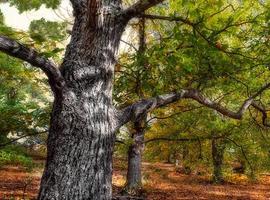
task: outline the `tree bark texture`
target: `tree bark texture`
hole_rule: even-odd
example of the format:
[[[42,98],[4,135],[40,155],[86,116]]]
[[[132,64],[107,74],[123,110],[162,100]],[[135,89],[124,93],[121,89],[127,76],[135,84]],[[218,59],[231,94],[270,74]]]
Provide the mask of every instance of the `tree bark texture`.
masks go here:
[[[115,133],[117,126],[116,113],[112,104],[112,84],[115,61],[115,56],[125,24],[111,12],[119,5],[120,1],[112,1],[100,2],[94,1],[78,1],[73,2],[75,18],[71,41],[67,48],[64,60],[60,69],[66,83],[60,95],[56,96],[51,117],[50,128],[47,146],[48,146],[48,152],[46,165],[42,179],[38,199],[77,200],[107,200],[111,199],[112,191],[111,183],[112,179],[112,156]]]
[[[144,138],[146,122],[146,115],[147,114],[143,113],[137,117],[133,123],[133,130],[132,137],[133,143],[129,146],[128,153],[128,168],[126,180],[126,185],[124,189],[125,192],[132,195],[140,195],[142,187],[142,157],[144,145]],[[138,39],[139,43],[138,46],[137,59],[139,67],[143,67],[145,65],[146,61],[144,57],[146,44],[145,33],[145,18],[140,18],[138,22]],[[141,99],[145,97],[142,88],[142,76],[138,72],[136,78],[137,78],[135,91],[137,96]]]
[[[124,189],[126,193],[133,195],[139,195],[142,188],[142,157],[144,146],[144,142],[145,122],[145,118],[140,120],[136,122],[134,122],[134,132],[132,135],[133,143],[129,146],[128,153],[128,165],[127,176],[126,185]]]
[[[225,145],[224,139],[220,138],[221,139],[212,139],[212,152],[213,170],[213,176],[212,178],[214,183],[218,183],[218,184],[223,182],[224,181],[223,179],[222,166],[224,157]]]

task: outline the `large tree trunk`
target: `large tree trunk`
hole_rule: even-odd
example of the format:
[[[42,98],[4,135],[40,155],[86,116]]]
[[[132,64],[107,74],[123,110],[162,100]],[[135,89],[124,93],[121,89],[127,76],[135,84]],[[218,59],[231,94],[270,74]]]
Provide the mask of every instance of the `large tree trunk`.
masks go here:
[[[212,179],[214,183],[222,183],[224,182],[222,170],[223,159],[224,157],[225,144],[224,139],[220,138],[222,139],[212,139],[212,154],[213,168],[213,175]]]
[[[143,119],[138,121],[134,123],[134,133],[132,134],[133,142],[129,147],[128,152],[128,167],[126,185],[124,189],[126,193],[133,195],[140,195],[140,194],[142,187],[142,160],[142,156],[144,145],[144,140],[145,118]]]
[[[114,17],[106,12],[105,8],[98,7],[99,5],[89,5],[88,10],[83,12],[78,12],[74,9],[75,15],[75,20],[70,44],[68,46],[63,63],[61,67],[61,72],[66,82],[66,85],[62,92],[55,97],[48,140],[48,152],[46,165],[42,179],[38,199],[79,200],[107,200],[111,199],[112,189],[111,185],[112,177],[112,156],[116,126],[116,118],[112,101],[112,83],[115,61],[115,56],[124,27],[118,18]],[[113,2],[115,7],[119,2]]]

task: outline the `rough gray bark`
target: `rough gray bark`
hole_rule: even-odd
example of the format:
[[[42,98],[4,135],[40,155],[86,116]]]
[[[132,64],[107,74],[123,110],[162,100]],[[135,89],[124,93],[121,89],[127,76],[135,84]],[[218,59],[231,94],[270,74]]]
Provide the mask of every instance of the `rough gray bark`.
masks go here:
[[[211,145],[212,147],[212,154],[213,170],[213,174],[212,178],[213,182],[219,184],[224,182],[222,170],[222,166],[224,157],[224,153],[226,145],[225,144],[224,139],[220,138],[221,139],[212,139]]]
[[[142,171],[141,167],[142,161],[142,155],[144,146],[145,118],[134,123],[134,132],[132,135],[133,143],[129,146],[128,153],[128,161],[127,180],[126,185],[124,189],[128,194],[135,195],[140,195],[140,192],[142,188]]]
[[[101,1],[95,0],[71,0],[74,10],[75,20],[73,28],[71,41],[67,48],[64,60],[61,66],[61,72],[66,83],[62,90],[62,94],[55,98],[51,121],[51,125],[48,140],[48,155],[45,170],[43,175],[38,199],[75,199],[107,200],[111,199],[112,190],[111,186],[112,176],[112,155],[115,137],[115,132],[119,126],[115,110],[112,104],[112,87],[114,68],[116,62],[115,57],[124,28],[130,18],[127,18],[126,12],[121,10],[121,0],[115,0]],[[144,7],[137,9],[142,11],[156,4],[144,0]]]
[[[42,179],[38,199],[46,200],[57,199],[62,200],[66,199],[79,200],[87,199],[96,200],[111,200],[112,190],[111,184],[112,180],[112,156],[115,133],[117,125],[115,110],[112,104],[112,83],[115,61],[115,57],[121,36],[125,26],[124,19],[114,14],[120,7],[120,1],[116,0],[100,2],[94,0],[92,1],[73,1],[75,20],[73,28],[71,41],[67,48],[64,60],[60,69],[66,83],[62,91],[61,95],[55,98],[51,119],[51,123],[48,140],[48,152],[46,165]]]

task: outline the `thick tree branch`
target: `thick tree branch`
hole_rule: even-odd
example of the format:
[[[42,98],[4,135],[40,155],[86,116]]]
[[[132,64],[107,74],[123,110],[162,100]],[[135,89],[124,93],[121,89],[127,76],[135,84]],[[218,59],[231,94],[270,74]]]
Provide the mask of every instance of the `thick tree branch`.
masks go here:
[[[123,109],[119,112],[119,126],[121,126],[131,120],[136,120],[146,113],[154,109],[155,108],[161,107],[162,105],[166,105],[168,104],[176,101],[183,98],[184,94],[185,94],[185,90],[182,90],[182,91],[178,93],[174,93],[163,95],[158,96],[154,98],[146,99],[144,99],[133,104]]]
[[[126,19],[128,20],[134,17],[139,16],[145,12],[143,11],[145,11],[150,8],[164,1],[165,0],[140,0],[128,8],[123,11],[122,14],[127,17]]]
[[[239,111],[232,111],[228,109],[220,104],[207,98],[203,95],[198,90],[194,89],[190,89],[182,90],[177,93],[172,93],[158,96],[153,98],[147,99],[142,100],[131,105],[121,110],[119,114],[119,127],[131,120],[136,120],[146,113],[152,111],[152,110],[175,102],[182,99],[192,99],[203,105],[207,107],[215,110],[224,115],[234,119],[241,119],[244,113],[250,105],[257,109],[264,114],[263,117],[265,124],[266,122],[267,114],[261,106],[257,105],[254,99],[258,96],[264,91],[270,87],[270,82],[260,89],[254,94],[245,100],[238,110]]]
[[[27,62],[32,65],[36,67],[41,69],[47,76],[49,80],[49,82],[53,90],[58,90],[63,87],[64,81],[59,69],[55,66],[55,64],[46,58],[40,55],[34,50],[23,45],[7,37],[3,36],[0,35],[0,51],[1,51],[9,55],[20,59]]]
[[[261,105],[260,105],[253,101],[251,105],[260,112],[261,112],[262,116],[262,124],[266,127],[270,127],[270,125],[267,121],[267,110]]]

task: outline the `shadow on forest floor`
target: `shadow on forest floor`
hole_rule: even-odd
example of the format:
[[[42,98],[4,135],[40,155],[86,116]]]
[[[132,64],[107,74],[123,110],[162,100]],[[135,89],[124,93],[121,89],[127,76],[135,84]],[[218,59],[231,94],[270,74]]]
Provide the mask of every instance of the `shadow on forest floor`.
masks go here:
[[[145,187],[147,194],[147,200],[195,200],[199,199],[214,200],[266,200],[270,199],[270,177],[266,176],[262,177],[260,181],[256,182],[247,182],[241,181],[241,183],[225,183],[221,185],[217,185],[211,184],[210,178],[206,176],[190,175],[180,174],[174,171],[173,165],[159,163],[150,165],[152,166],[150,171],[147,170],[149,164],[147,162],[144,168],[149,173],[148,182]]]
[[[270,176],[263,176],[260,181],[255,183],[246,182],[236,183],[226,183],[222,185],[214,185],[210,183],[209,178],[210,177],[194,175],[186,175],[175,172],[173,165],[160,163],[153,164],[147,163],[143,163],[145,190],[146,200],[195,200],[199,199],[214,200],[265,200],[270,199]],[[32,171],[28,172],[23,168],[19,166],[6,166],[0,169],[0,199],[24,199],[35,199],[38,192],[39,183],[42,172],[42,168],[36,168]],[[116,161],[114,170],[113,183],[114,184],[113,188],[115,193],[120,191],[125,182],[124,178],[126,173],[124,164],[118,165]]]

